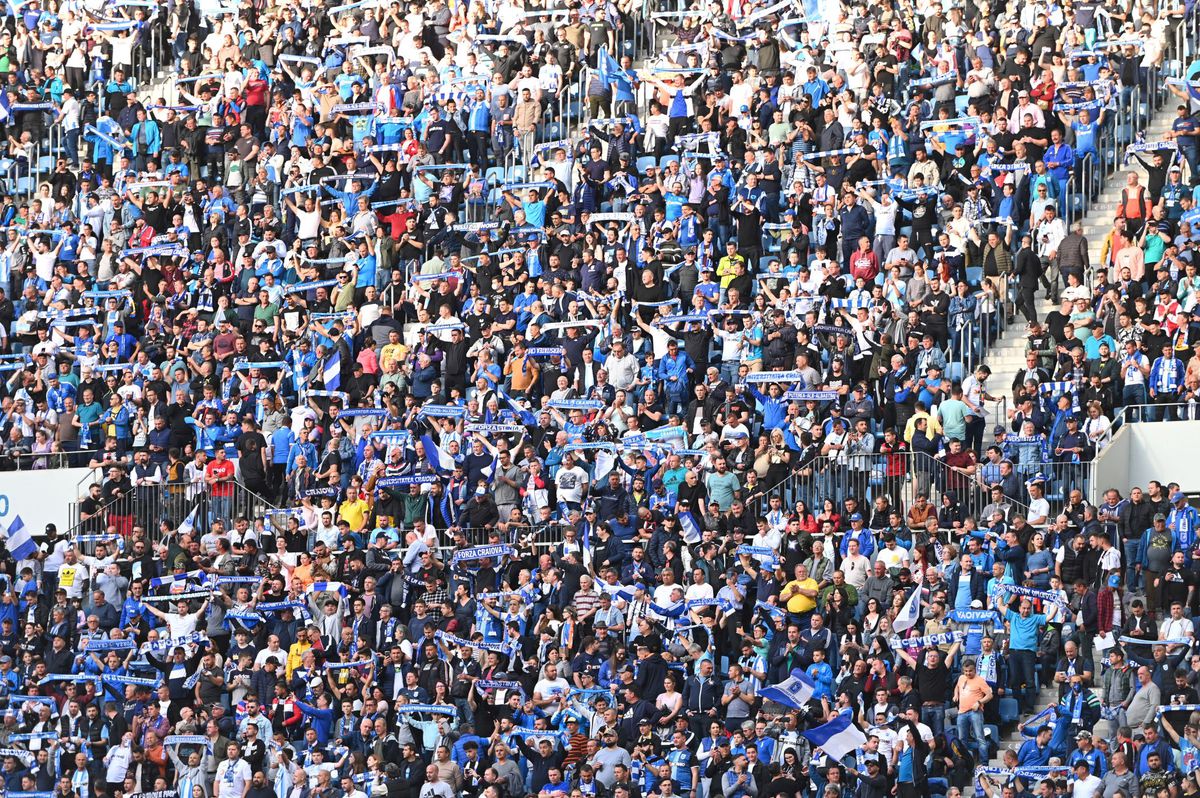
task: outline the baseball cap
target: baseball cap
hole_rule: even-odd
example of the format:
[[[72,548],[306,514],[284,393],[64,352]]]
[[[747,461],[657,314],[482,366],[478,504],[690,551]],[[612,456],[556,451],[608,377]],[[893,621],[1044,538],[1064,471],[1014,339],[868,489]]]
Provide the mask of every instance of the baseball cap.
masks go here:
[[[1159,513],[1154,515],[1153,522],[1166,522],[1166,517],[1163,513]]]

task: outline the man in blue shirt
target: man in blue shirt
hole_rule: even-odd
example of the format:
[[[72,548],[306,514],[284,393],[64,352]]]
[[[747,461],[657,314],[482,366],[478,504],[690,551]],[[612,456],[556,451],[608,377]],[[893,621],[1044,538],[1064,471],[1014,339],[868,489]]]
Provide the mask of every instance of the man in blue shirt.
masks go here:
[[[1160,357],[1155,360],[1151,368],[1148,384],[1150,400],[1155,405],[1163,405],[1174,404],[1183,385],[1185,373],[1185,368],[1181,359],[1175,357],[1173,345],[1169,341],[1162,344]],[[1147,408],[1148,420],[1153,421],[1169,419],[1173,414],[1173,409],[1161,408]]]
[[[1032,600],[1026,597],[1019,597],[1019,608],[1017,612],[1011,611],[1011,602],[1018,597],[1009,595],[1009,605],[1004,612],[1004,619],[1009,628],[1010,638],[1010,684],[1020,704],[1022,712],[1032,712],[1038,688],[1034,667],[1037,660],[1037,653],[1040,631],[1046,624],[1046,615],[1032,613]]]
[[[1066,186],[1071,170],[1074,166],[1075,154],[1071,146],[1064,141],[1062,131],[1056,129],[1051,132],[1051,145],[1046,151],[1043,157],[1044,162],[1057,187],[1056,196],[1063,198],[1066,194]]]

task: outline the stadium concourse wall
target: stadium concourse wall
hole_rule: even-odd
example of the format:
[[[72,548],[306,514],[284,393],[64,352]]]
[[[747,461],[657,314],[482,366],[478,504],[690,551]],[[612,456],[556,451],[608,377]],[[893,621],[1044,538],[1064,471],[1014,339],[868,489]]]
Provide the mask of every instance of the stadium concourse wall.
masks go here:
[[[6,531],[16,517],[20,516],[24,526],[36,537],[43,535],[46,525],[53,522],[61,533],[67,531],[71,518],[76,515],[75,506],[81,498],[82,484],[94,470],[87,468],[52,468],[35,470],[0,472],[0,531]]]
[[[1150,480],[1178,482],[1182,491],[1190,495],[1200,494],[1200,468],[1195,468],[1194,454],[1200,450],[1200,420],[1173,420],[1156,423],[1138,423],[1122,425],[1110,443],[1096,460],[1094,484],[1100,493],[1107,487],[1116,487],[1126,497],[1131,486],[1146,486]],[[1101,496],[1092,497],[1092,501],[1103,500]]]

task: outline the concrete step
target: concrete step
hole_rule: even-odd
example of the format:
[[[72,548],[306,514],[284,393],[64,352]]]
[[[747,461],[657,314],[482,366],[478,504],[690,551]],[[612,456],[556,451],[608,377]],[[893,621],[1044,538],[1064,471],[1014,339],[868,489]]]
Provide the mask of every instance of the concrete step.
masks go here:
[[[1112,221],[1129,171],[1135,171],[1144,182],[1146,173],[1139,163],[1133,161],[1106,181],[1100,194],[1082,221],[1084,235],[1088,242],[1088,250],[1093,263],[1098,263],[1103,240],[1112,229]],[[1025,364],[1024,349],[1028,330],[1022,319],[1017,319],[989,349],[982,360],[992,369],[990,384],[995,386],[992,393],[1008,394],[1012,379]],[[1171,128],[1175,113],[1171,104],[1166,104],[1155,116],[1148,127],[1146,136],[1148,140],[1155,140]],[[1055,308],[1041,297],[1040,289],[1036,311],[1040,319]],[[1057,689],[1051,688],[1045,692],[1047,701],[1057,699]]]

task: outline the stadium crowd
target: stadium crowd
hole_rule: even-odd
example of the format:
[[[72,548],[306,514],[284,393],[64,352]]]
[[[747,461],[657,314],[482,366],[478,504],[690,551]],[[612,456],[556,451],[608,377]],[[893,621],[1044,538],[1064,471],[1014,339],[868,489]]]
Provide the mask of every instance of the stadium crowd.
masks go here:
[[[1191,618],[1200,610],[1200,517],[1174,483],[1108,491],[1094,507],[1084,476],[1120,418],[1190,418],[1200,386],[1200,288],[1193,239],[1200,142],[1193,83],[1166,86],[1182,103],[1166,140],[1133,142],[1127,182],[1095,265],[1071,193],[1099,178],[1100,146],[1157,97],[1172,33],[1194,15],[1185,3],[1028,2],[719,3],[679,10],[625,2],[250,3],[26,0],[11,4],[0,38],[8,189],[0,204],[0,469],[90,466],[103,475],[78,505],[78,522],[34,531],[12,520],[0,558],[0,772],[7,798],[651,798],[867,798],[976,795],[1165,798],[1196,795],[1200,665]],[[988,385],[987,348],[1019,314],[1029,324],[1028,363],[1011,386]],[[990,768],[1005,728],[1029,738]],[[813,487],[785,505],[780,485]],[[1041,709],[1038,691],[1053,685],[1060,701]],[[1039,292],[1057,304],[1040,318]]]

